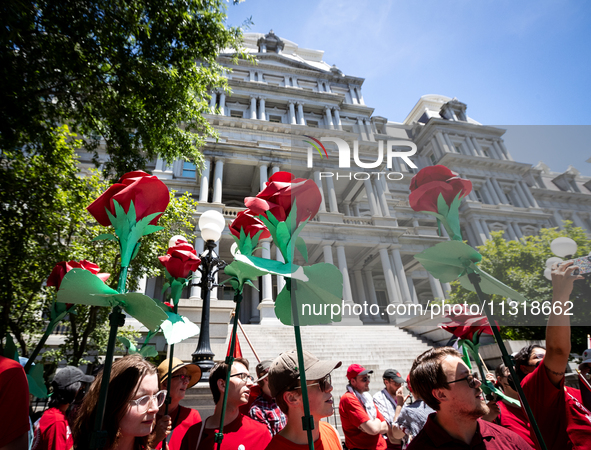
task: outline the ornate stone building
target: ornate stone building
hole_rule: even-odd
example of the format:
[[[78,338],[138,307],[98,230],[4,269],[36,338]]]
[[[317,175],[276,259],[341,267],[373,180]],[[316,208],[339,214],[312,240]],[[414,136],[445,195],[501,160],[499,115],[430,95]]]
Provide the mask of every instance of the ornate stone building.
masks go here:
[[[374,305],[382,312],[389,304],[425,304],[429,299],[444,298],[449,287],[430,276],[412,256],[446,238],[438,236],[434,217],[413,211],[408,205],[409,181],[419,168],[440,163],[472,181],[474,189],[460,208],[463,237],[474,247],[489,239],[491,231],[503,230],[508,238],[517,240],[523,236],[538,233],[541,227],[562,227],[562,220],[572,220],[575,225],[591,230],[591,178],[582,176],[572,167],[564,173],[553,173],[547,166],[514,161],[503,141],[503,129],[479,123],[467,115],[467,105],[458,100],[439,95],[423,95],[401,124],[373,114],[374,109],[366,104],[362,94],[363,78],[344,74],[335,66],[324,62],[322,51],[300,48],[293,42],[280,38],[271,31],[267,34],[250,33],[245,35],[245,47],[257,60],[256,66],[244,60],[234,64],[229,53],[220,57],[219,62],[228,68],[227,78],[232,92],[212,91],[210,121],[220,134],[219,141],[210,140],[203,150],[205,165],[200,174],[193,164],[179,161],[169,168],[160,160],[155,163],[153,173],[164,179],[170,188],[190,192],[199,200],[198,215],[211,208],[223,213],[229,223],[243,207],[243,198],[258,194],[271,174],[284,169],[299,177],[314,179],[324,195],[320,213],[303,229],[311,264],[321,261],[333,263],[342,271],[344,278],[344,299],[347,304]],[[284,284],[283,278],[268,275],[258,280],[259,291],[248,289],[240,319],[245,324],[274,323],[273,300]],[[212,292],[213,306],[224,312],[219,317],[219,333],[212,332],[212,342],[217,355],[222,348],[232,296],[229,290],[218,288]],[[347,316],[343,322],[350,325],[400,323],[409,317],[369,314]],[[337,149],[330,139],[341,139],[354,150],[356,169],[338,168]],[[410,158],[416,169],[399,158],[379,157],[393,146],[417,150]],[[233,240],[226,229],[219,246],[221,257],[231,262],[230,249]],[[325,158],[312,154],[309,138],[323,139],[329,156]],[[187,308],[200,306],[198,288],[194,287],[186,295],[183,305]],[[281,258],[279,251],[269,242],[263,242],[260,256],[267,258]],[[160,295],[162,280],[147,280],[146,293],[157,299]],[[198,251],[203,251],[203,242],[197,234],[195,244]]]

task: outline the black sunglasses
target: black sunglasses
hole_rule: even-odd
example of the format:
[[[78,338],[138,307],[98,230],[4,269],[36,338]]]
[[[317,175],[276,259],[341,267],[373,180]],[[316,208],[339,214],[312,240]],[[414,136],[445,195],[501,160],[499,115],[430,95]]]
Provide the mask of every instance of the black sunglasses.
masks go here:
[[[307,387],[313,386],[315,385],[319,385],[320,390],[323,392],[327,392],[330,386],[331,388],[332,386],[331,379],[331,375],[329,374],[325,376],[325,377],[307,385]],[[293,388],[293,390],[297,389],[301,389],[301,385]]]
[[[476,388],[480,382],[480,380],[479,380],[471,374],[463,378],[447,382],[447,384],[451,384],[463,381],[467,382],[469,387],[472,388]]]

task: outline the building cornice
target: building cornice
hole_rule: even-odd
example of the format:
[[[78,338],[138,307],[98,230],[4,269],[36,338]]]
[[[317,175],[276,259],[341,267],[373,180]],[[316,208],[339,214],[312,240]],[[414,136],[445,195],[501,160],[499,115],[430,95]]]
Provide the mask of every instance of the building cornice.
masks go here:
[[[496,127],[484,125],[474,124],[466,122],[454,121],[445,120],[445,119],[432,118],[424,125],[416,124],[413,130],[415,141],[419,147],[421,146],[423,141],[428,139],[435,131],[440,131],[460,133],[465,133],[471,135],[475,135],[478,137],[491,137],[499,138],[505,134],[506,130]]]
[[[475,168],[475,167],[495,170],[508,171],[525,175],[531,168],[531,164],[523,163],[507,160],[502,160],[482,157],[455,153],[446,153],[436,162],[439,164],[449,166],[464,166],[470,168]]]

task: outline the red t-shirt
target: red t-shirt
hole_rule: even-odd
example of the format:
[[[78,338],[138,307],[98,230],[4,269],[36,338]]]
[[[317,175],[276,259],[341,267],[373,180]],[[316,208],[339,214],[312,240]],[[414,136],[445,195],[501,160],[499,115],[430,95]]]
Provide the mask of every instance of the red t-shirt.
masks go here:
[[[515,407],[507,405],[501,399],[497,403],[498,407],[499,405],[500,413],[498,417],[500,425],[514,432],[524,439],[532,448],[538,448],[532,439],[530,432],[530,423],[525,413],[521,407]]]
[[[320,436],[314,443],[314,450],[342,450],[342,448],[338,434],[334,428],[328,423],[320,420],[319,425]],[[308,444],[296,444],[288,440],[279,434],[276,434],[268,445],[265,450],[308,450]]]
[[[173,427],[171,434],[167,438],[169,450],[179,450],[181,446],[181,443],[188,429],[193,425],[201,421],[201,417],[197,410],[185,407],[179,405],[179,411],[175,412],[175,416],[178,414],[178,418],[172,417]],[[161,449],[162,447],[162,441],[154,448]]]
[[[474,449],[483,450],[531,450],[531,447],[520,436],[513,432],[493,423],[488,422],[481,419],[477,419],[477,430],[470,444],[468,445],[461,441],[450,436],[434,419],[436,413],[429,414],[429,416],[423,428],[420,432],[410,443],[406,450]]]
[[[22,366],[18,362],[0,355],[0,424],[11,424],[8,426],[2,426],[3,431],[0,434],[0,448],[3,447],[29,431],[29,420],[28,416],[29,400],[29,391],[27,379]]]
[[[58,408],[51,408],[44,412],[44,413],[39,421],[39,425],[36,431],[33,443],[32,450],[69,450],[73,448],[74,444],[72,434],[65,415]]]
[[[342,427],[345,437],[345,443],[348,448],[354,448],[374,450],[384,450],[388,447],[385,439],[381,434],[373,435],[368,434],[359,429],[360,425],[370,420],[365,408],[353,393],[347,391],[341,398],[339,404],[339,411]],[[378,420],[385,421],[384,417],[376,408]]]
[[[564,376],[558,388],[550,381],[543,361],[535,370],[524,378],[521,383],[525,394],[541,432],[548,450],[591,450],[591,412],[582,405],[579,391],[571,388],[564,389]],[[532,428],[531,433],[533,441],[534,432]]]
[[[221,447],[221,450],[235,450],[239,448],[242,450],[260,450],[265,448],[272,439],[266,426],[240,413],[237,418],[229,424],[224,426],[224,435]],[[204,422],[200,421],[188,429],[182,441],[180,450],[212,450],[218,446],[214,441],[215,433],[219,432],[219,428],[211,429],[207,428],[203,430],[198,448],[197,444],[203,423]]]

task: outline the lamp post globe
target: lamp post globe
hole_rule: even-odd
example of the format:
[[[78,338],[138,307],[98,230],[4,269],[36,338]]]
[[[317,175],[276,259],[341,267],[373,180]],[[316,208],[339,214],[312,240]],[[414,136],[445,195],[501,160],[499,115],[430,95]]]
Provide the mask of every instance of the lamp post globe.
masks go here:
[[[200,256],[201,264],[198,270],[201,272],[201,280],[198,285],[201,287],[202,309],[199,340],[196,351],[192,354],[192,361],[202,369],[202,381],[208,381],[209,377],[209,373],[214,364],[213,358],[214,354],[211,349],[210,342],[210,297],[211,289],[216,286],[215,277],[218,271],[224,268],[226,264],[215,252],[216,243],[220,238],[226,224],[224,217],[220,212],[213,210],[209,210],[202,214],[199,220],[198,224],[204,244],[205,248],[203,252]]]
[[[567,237],[560,237],[553,240],[550,245],[552,252],[559,257],[565,258],[566,257],[570,257],[575,254],[577,250],[577,246],[576,242],[572,239]]]

